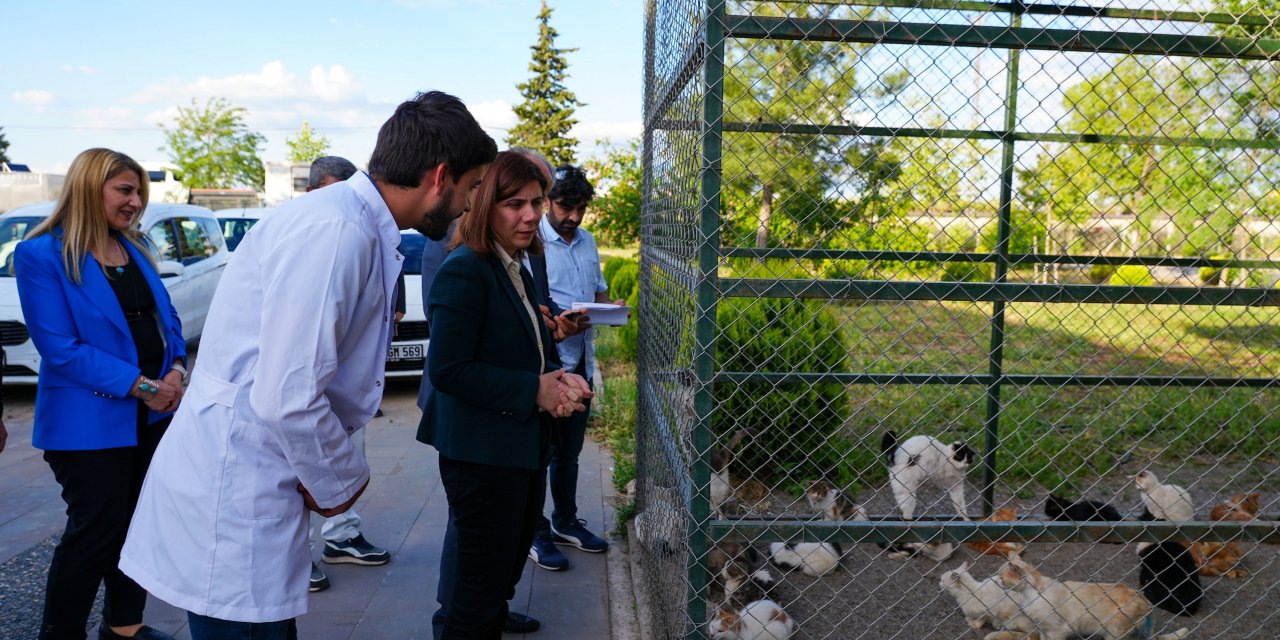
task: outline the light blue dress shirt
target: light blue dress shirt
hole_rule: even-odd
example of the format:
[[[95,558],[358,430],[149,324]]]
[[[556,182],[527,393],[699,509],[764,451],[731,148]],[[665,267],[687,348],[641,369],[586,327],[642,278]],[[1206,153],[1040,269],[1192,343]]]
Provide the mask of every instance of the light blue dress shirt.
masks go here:
[[[577,229],[572,242],[566,242],[555,230],[544,215],[540,223],[540,232],[544,241],[544,250],[550,294],[557,305],[566,310],[572,309],[572,302],[594,302],[597,294],[608,290],[603,276],[597,246],[591,234],[581,228]],[[586,379],[591,380],[594,374],[594,350],[592,344],[594,328],[578,335],[567,338],[556,345],[566,371],[573,371],[585,357]]]

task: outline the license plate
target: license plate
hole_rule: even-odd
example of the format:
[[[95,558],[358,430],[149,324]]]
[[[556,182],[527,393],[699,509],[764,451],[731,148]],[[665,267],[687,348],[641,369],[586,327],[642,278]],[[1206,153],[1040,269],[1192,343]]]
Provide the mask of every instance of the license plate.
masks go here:
[[[424,354],[422,345],[392,345],[388,352],[387,361],[399,361],[424,359]]]

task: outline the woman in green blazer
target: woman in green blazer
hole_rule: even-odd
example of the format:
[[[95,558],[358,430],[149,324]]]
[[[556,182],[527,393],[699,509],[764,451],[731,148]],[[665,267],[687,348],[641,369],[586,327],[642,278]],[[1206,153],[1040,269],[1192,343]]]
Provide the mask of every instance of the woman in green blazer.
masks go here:
[[[583,378],[554,368],[555,344],[539,314],[531,276],[521,263],[525,253],[541,253],[537,229],[545,198],[546,178],[535,164],[518,153],[502,152],[487,171],[474,196],[472,209],[459,220],[451,242],[455,248],[435,275],[427,305],[432,332],[427,361],[432,391],[427,400],[417,438],[440,451],[440,472],[458,533],[458,567],[443,638],[500,638],[509,598],[513,596],[544,500],[550,439],[549,416],[566,416],[584,407],[579,401],[591,393]]]

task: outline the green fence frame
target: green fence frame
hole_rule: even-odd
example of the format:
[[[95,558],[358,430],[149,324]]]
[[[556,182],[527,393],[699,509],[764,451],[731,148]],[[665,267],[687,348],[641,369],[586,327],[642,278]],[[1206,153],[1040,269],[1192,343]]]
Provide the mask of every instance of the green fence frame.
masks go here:
[[[1019,142],[1150,144],[1228,149],[1280,149],[1280,139],[1252,139],[1072,134],[1016,131],[1020,51],[1041,50],[1280,61],[1280,40],[1021,27],[1024,14],[1268,26],[1280,17],[1119,9],[1084,6],[954,0],[895,0],[809,3],[1000,13],[1009,15],[1010,26],[979,26],[877,21],[784,18],[728,14],[725,0],[705,0],[699,36],[685,51],[676,73],[657,79],[654,68],[657,0],[646,0],[646,110],[644,116],[644,218],[641,253],[645,265],[692,286],[696,303],[693,364],[695,380],[693,450],[708,451],[711,446],[712,383],[768,381],[778,384],[836,382],[843,384],[978,385],[987,389],[982,491],[984,514],[993,510],[1003,388],[1010,385],[1103,386],[1280,387],[1280,378],[1197,376],[1013,375],[1003,372],[1005,305],[1012,302],[1280,307],[1280,289],[1036,284],[1007,282],[1008,269],[1027,264],[1092,264],[1197,267],[1280,268],[1280,260],[1097,256],[1010,252],[1015,146]],[[996,247],[993,253],[726,248],[719,243],[724,132],[999,140],[1002,146]],[[1008,51],[1003,129],[997,130],[726,122],[724,99],[725,49],[729,38],[976,47]],[[731,297],[898,301],[910,300],[992,302],[987,374],[931,373],[781,374],[715,370],[716,301]],[[784,540],[863,542],[993,540],[1127,542],[1181,537],[1207,541],[1250,540],[1280,544],[1280,522],[1261,520],[1249,523],[1128,523],[1104,525],[879,520],[849,523],[710,519],[708,457],[694,456],[686,498],[692,526],[687,557],[687,638],[705,638],[707,571],[705,560],[709,546],[723,541]],[[782,280],[719,278],[719,261],[729,257],[838,259],[994,263],[995,275],[992,283],[912,282],[873,280]],[[664,247],[664,222],[654,218],[653,135],[661,130],[698,132],[701,147],[698,222],[702,239],[694,262]],[[690,83],[701,83],[702,105],[699,121],[670,117],[668,110]],[[659,379],[670,379],[673,373],[640,367],[642,394]],[[643,441],[639,445],[662,449],[674,468],[680,457],[672,445]],[[649,276],[642,276],[641,309],[646,309]]]

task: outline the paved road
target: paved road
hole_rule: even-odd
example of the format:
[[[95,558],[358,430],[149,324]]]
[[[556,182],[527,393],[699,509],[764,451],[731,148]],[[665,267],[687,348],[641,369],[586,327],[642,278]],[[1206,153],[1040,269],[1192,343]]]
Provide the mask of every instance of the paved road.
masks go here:
[[[312,596],[311,612],[300,619],[300,636],[308,640],[394,639],[430,639],[429,618],[434,610],[439,551],[447,508],[434,450],[413,440],[420,414],[415,405],[417,382],[389,382],[383,416],[369,426],[366,448],[374,479],[356,507],[364,519],[366,538],[393,551],[393,562],[382,567],[326,566],[333,588]],[[8,583],[0,579],[0,608],[10,611],[0,638],[31,638],[37,625],[50,539],[65,526],[64,507],[51,473],[30,442],[34,394],[30,389],[7,387],[4,417],[10,431],[9,447],[0,456],[0,573],[9,576]],[[571,570],[554,574],[528,565],[513,607],[543,620],[543,631],[526,636],[531,639],[602,639],[610,637],[606,558],[602,555],[591,555],[568,549]],[[579,492],[580,513],[594,528],[608,530],[613,527],[611,461],[590,439],[583,453]],[[148,606],[147,623],[187,640],[184,613],[153,598]]]

